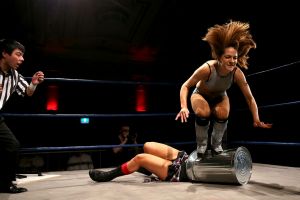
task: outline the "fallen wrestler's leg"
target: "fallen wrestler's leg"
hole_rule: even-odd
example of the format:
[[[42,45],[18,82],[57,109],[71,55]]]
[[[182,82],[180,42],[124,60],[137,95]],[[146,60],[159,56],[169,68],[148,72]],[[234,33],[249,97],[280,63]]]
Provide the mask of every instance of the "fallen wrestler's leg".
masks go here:
[[[143,167],[141,167],[136,171],[147,176],[149,176],[153,173]]]
[[[168,167],[171,163],[171,161],[149,154],[145,153],[137,154],[134,158],[118,167],[113,169],[109,171],[95,170],[97,169],[90,170],[89,173],[91,179],[97,182],[106,182],[114,179],[120,176],[127,175],[139,170],[139,168],[143,167],[144,168],[158,176],[159,179],[164,180],[167,176]]]
[[[168,145],[156,142],[146,142],[143,147],[143,152],[149,154],[154,155],[167,160],[172,160],[176,159],[179,152],[180,151]]]
[[[145,153],[157,156],[161,158],[169,160],[175,160],[179,152],[179,150],[165,144],[160,143],[156,142],[146,142],[143,147],[143,149],[144,153]],[[136,171],[149,176],[153,173],[143,167],[141,167]]]

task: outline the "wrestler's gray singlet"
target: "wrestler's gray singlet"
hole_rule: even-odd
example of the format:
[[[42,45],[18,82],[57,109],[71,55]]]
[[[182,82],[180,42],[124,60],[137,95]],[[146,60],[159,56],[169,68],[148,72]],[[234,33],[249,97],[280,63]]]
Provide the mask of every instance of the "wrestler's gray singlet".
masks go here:
[[[210,76],[207,81],[203,82],[201,82],[201,84],[205,84],[209,91],[213,92],[214,94],[218,94],[215,96],[222,96],[227,95],[226,92],[226,90],[230,88],[232,84],[233,80],[234,74],[237,68],[236,68],[227,75],[225,76],[219,76],[215,67],[213,68],[207,63],[210,69]],[[201,93],[197,88],[197,93],[198,93],[202,94]]]

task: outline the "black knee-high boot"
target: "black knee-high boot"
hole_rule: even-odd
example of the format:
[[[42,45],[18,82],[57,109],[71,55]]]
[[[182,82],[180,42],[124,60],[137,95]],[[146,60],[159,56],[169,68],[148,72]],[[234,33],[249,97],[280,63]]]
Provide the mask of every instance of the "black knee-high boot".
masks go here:
[[[133,173],[128,170],[127,163],[125,163],[120,166],[116,168],[109,171],[105,171],[97,170],[93,169],[89,171],[89,175],[91,179],[97,182],[106,182],[111,180],[117,177]]]
[[[116,168],[109,171],[104,171],[93,169],[90,170],[89,173],[90,178],[94,181],[99,182],[106,182],[111,180],[115,178],[120,176],[125,175],[122,171],[120,166]]]

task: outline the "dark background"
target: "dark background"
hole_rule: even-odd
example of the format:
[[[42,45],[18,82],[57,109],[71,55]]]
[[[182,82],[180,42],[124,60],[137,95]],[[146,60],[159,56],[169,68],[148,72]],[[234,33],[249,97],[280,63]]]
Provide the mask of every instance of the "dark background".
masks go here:
[[[186,1],[180,0],[66,0],[62,1],[46,0],[12,0],[1,3],[1,25],[0,38],[14,38],[26,46],[25,61],[19,71],[26,77],[30,77],[38,70],[44,71],[46,78],[45,82],[39,86],[34,96],[30,98],[13,97],[3,109],[3,113],[19,113],[24,114],[19,116],[6,115],[6,122],[19,139],[23,147],[93,145],[109,144],[110,138],[116,133],[120,122],[127,121],[134,126],[139,134],[139,143],[151,140],[167,143],[194,141],[193,115],[187,124],[182,124],[173,120],[180,108],[179,99],[180,85],[190,76],[197,67],[210,58],[210,50],[207,43],[201,40],[210,26],[227,22],[231,19],[249,22],[252,34],[257,44],[257,49],[250,51],[249,68],[245,73],[260,109],[261,120],[275,124],[271,130],[253,129],[251,116],[245,101],[238,88],[234,86],[228,91],[231,102],[231,113],[227,138],[229,147],[243,145],[250,149],[254,162],[299,166],[299,132],[297,116],[299,109],[299,90],[297,84],[300,55],[298,50],[300,43],[298,8],[291,0],[278,3],[258,3],[247,1],[206,2],[197,0]],[[147,109],[139,116],[135,108],[137,92],[141,84],[144,89]],[[59,106],[58,111],[48,111],[46,107],[50,87],[56,87]],[[55,115],[56,114],[118,114],[113,117],[92,116],[89,124],[83,125],[79,123],[80,117]],[[84,79],[99,80],[99,82],[88,82],[68,81],[64,79]],[[43,117],[29,114],[52,114],[47,117]],[[183,147],[193,151],[195,144]],[[62,78],[57,81],[50,78]]]

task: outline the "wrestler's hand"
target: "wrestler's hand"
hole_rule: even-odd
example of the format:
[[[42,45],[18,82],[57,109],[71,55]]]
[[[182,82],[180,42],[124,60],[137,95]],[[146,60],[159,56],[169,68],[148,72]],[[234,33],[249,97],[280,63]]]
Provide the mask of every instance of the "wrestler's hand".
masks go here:
[[[273,125],[269,123],[265,123],[260,121],[258,122],[254,122],[253,125],[254,127],[263,128],[271,128],[272,126]]]
[[[177,115],[175,119],[176,120],[178,120],[180,118],[182,123],[185,122],[187,122],[187,120],[189,116],[189,110],[186,108],[182,108],[178,114]]]
[[[41,71],[39,71],[35,73],[32,78],[32,84],[36,85],[42,83],[44,80],[44,73]]]

